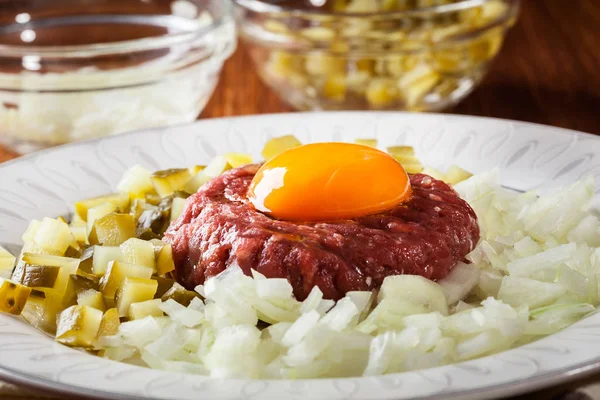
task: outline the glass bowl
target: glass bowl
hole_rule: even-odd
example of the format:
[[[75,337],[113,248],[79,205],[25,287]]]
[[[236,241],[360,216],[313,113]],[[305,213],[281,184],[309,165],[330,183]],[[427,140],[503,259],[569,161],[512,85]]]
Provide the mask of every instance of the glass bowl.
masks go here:
[[[468,95],[482,78],[502,45],[505,35],[516,19],[519,7],[519,0],[269,0],[234,0],[240,34],[263,80],[287,103],[300,110],[329,110],[354,109],[429,111],[440,110],[455,104]]]
[[[137,129],[189,122],[194,120],[207,103],[215,88],[223,63],[235,49],[236,39],[231,3],[223,0],[55,0],[51,1],[15,0],[4,5],[0,18],[0,143],[22,153],[77,140],[116,134]]]

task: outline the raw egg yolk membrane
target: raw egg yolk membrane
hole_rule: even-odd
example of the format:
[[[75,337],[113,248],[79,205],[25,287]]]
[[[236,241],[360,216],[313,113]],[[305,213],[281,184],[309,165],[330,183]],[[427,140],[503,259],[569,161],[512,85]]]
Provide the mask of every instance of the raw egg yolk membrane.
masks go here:
[[[391,156],[377,149],[361,145],[345,143],[316,143],[293,148],[266,162],[259,170],[253,179],[248,191],[248,199],[256,209],[278,219],[293,221],[316,221],[345,219],[383,212],[390,209],[408,199],[411,191],[408,175],[400,163]]]

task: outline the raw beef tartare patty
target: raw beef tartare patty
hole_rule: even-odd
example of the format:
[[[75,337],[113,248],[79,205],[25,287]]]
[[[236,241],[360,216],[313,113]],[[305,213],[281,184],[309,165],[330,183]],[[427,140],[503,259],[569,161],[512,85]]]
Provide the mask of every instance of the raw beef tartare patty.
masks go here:
[[[314,286],[319,286],[325,298],[339,299],[348,291],[377,289],[387,275],[414,274],[434,280],[442,279],[474,248],[479,238],[479,229],[474,210],[445,183],[423,174],[410,175],[412,194],[408,201],[383,213],[346,220],[327,222],[302,223],[277,220],[255,210],[246,198],[246,192],[260,165],[250,165],[228,171],[204,185],[190,197],[180,218],[169,227],[164,239],[172,244],[177,280],[190,289],[237,263],[246,274],[251,275],[251,268],[270,278],[285,278],[292,284],[295,296],[300,300],[304,300]]]

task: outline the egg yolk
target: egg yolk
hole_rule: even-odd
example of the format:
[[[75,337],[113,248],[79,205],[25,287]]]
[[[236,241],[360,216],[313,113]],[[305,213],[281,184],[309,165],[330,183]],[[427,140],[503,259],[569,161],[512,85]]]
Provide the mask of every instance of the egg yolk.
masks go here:
[[[411,190],[408,175],[400,163],[391,156],[377,149],[361,145],[346,143],[316,143],[293,148],[266,162],[259,170],[253,179],[248,191],[248,199],[256,209],[278,219],[294,221],[316,221],[345,219],[383,212],[390,209],[409,198]]]

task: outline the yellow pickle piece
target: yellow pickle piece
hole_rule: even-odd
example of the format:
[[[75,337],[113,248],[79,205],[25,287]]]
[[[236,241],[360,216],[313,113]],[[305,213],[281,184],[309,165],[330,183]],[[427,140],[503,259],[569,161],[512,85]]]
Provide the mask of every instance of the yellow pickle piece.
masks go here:
[[[143,301],[130,304],[129,309],[128,315],[127,315],[130,320],[142,319],[148,316],[156,317],[160,317],[164,315],[163,311],[159,308],[162,303],[161,299],[153,299],[151,300]]]
[[[454,185],[471,177],[473,175],[467,171],[456,165],[452,165],[447,170],[443,180],[449,184]]]
[[[354,141],[357,145],[358,144],[370,147],[377,148],[378,144],[377,139],[357,139]]]
[[[158,276],[164,276],[175,269],[174,261],[173,257],[171,244],[166,243],[160,250],[157,258],[156,267],[156,271]]]
[[[171,195],[177,190],[181,190],[192,177],[192,176],[188,168],[183,169],[172,169],[154,172],[150,177],[156,191],[160,197],[165,197]]]
[[[262,151],[262,155],[265,161],[267,161],[284,152],[284,151],[303,145],[297,138],[292,135],[286,135],[271,139],[266,143]]]
[[[176,282],[174,282],[170,289],[161,296],[161,299],[163,302],[169,300],[167,299],[172,299],[181,304],[187,307],[194,297],[200,297],[196,292],[188,290]]]
[[[124,260],[126,263],[145,266],[156,270],[156,265],[154,247],[151,242],[135,238],[130,238],[119,246],[124,256]]]
[[[114,335],[118,333],[118,329],[120,325],[120,319],[118,314],[118,310],[115,308],[111,308],[106,311],[102,317],[100,325],[98,332],[98,337],[103,336],[109,336]]]
[[[31,288],[22,285],[9,280],[0,278],[0,311],[16,315],[20,315],[24,308],[32,290]]]
[[[77,304],[79,305],[91,307],[99,310],[104,311],[106,307],[105,305],[104,298],[102,293],[94,289],[88,289],[77,293]]]
[[[139,278],[150,279],[154,271],[152,268],[131,264],[124,263],[116,261],[111,261],[108,266],[107,273],[100,279],[100,290],[106,298],[114,298],[117,291],[121,286],[127,277],[134,278]]]
[[[66,345],[75,347],[92,348],[97,336],[100,326],[103,314],[100,310],[91,307],[79,305],[74,305],[61,312],[58,318],[56,336],[57,341]]]
[[[39,287],[38,289],[46,293],[52,293],[60,298],[62,298],[68,295],[69,284],[71,283],[71,276],[76,274],[80,263],[80,259],[59,256],[39,254],[24,253],[22,258],[26,265],[53,267],[58,267],[58,272],[56,278],[52,287]],[[28,268],[24,265],[23,268],[15,268],[13,275],[13,280],[22,282]]]
[[[233,168],[235,168],[252,163],[252,157],[250,154],[242,153],[229,152],[224,154],[225,159],[226,159],[228,164]]]
[[[129,206],[130,200],[130,196],[126,193],[117,193],[83,200],[75,203],[75,207],[76,215],[85,222],[87,221],[87,214],[89,209],[104,203],[108,203],[112,204],[117,207],[120,212],[125,212]]]
[[[3,271],[8,271],[12,270],[14,266],[16,261],[16,257],[14,256],[7,250],[1,246],[0,247],[0,272]]]
[[[126,317],[129,313],[129,308],[131,304],[150,300],[154,299],[155,294],[158,286],[158,282],[152,279],[140,278],[126,277],[115,296],[116,307],[120,317]]]
[[[95,222],[89,236],[89,240],[90,244],[100,244],[110,246],[117,246],[136,235],[136,225],[132,215],[126,214],[112,213],[101,218]]]

